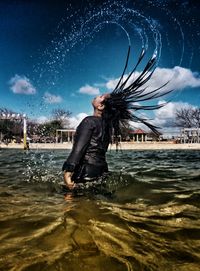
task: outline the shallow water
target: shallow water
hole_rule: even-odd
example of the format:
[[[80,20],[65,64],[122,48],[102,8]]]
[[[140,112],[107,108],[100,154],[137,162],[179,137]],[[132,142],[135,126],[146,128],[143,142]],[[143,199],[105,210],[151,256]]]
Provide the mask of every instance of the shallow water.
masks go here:
[[[70,194],[65,194],[62,188],[62,175],[61,168],[68,151],[33,151],[25,152],[21,150],[0,150],[0,207],[0,270],[35,270],[52,270],[87,271],[94,270],[113,270],[117,271],[132,270],[170,270],[193,271],[200,270],[200,151],[119,151],[118,153],[109,151],[107,156],[111,175],[108,179],[105,187],[101,187],[94,191],[83,191],[75,196]]]

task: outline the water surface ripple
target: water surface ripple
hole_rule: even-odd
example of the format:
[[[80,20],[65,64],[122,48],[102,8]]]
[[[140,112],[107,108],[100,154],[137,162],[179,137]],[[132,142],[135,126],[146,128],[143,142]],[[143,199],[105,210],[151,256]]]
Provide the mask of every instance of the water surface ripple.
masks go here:
[[[73,271],[108,270],[122,271],[126,270],[147,271],[161,270],[172,271],[196,271],[200,269],[200,152],[192,150],[139,151],[109,151],[107,157],[111,174],[104,185],[91,190],[86,189],[75,195],[65,192],[62,187],[62,177],[61,166],[67,155],[67,150],[45,151],[0,150],[0,208],[0,270],[24,271],[67,270]]]

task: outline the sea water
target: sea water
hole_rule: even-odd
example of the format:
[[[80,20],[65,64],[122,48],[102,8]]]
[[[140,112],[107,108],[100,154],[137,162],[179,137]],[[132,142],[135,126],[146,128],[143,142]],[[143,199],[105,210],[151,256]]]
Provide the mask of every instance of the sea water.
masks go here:
[[[68,193],[62,188],[63,180],[61,167],[68,154],[65,150],[46,151],[36,150],[25,151],[21,150],[8,150],[0,149],[0,242],[0,270],[24,271],[67,270],[71,271],[112,270],[116,271],[133,270],[172,270],[191,271],[200,270],[200,152],[194,150],[124,151],[108,151],[107,158],[111,173],[103,187],[96,190],[86,190],[76,194]]]

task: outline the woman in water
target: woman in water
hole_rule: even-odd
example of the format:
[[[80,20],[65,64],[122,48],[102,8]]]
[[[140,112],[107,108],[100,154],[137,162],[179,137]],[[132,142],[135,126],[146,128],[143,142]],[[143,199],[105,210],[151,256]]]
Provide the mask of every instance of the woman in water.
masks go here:
[[[93,180],[103,175],[103,173],[108,172],[108,167],[106,161],[105,155],[108,148],[109,143],[110,143],[108,123],[105,123],[102,117],[105,107],[105,102],[109,95],[110,94],[105,94],[95,98],[92,103],[94,110],[93,116],[89,116],[84,119],[77,128],[76,133],[74,138],[74,142],[72,150],[67,160],[63,165],[64,175],[64,179],[67,187],[71,189],[74,188],[75,184],[74,182],[84,182]]]
[[[158,134],[157,127],[149,123],[146,119],[138,117],[133,113],[139,110],[153,110],[161,107],[165,104],[159,105],[138,105],[138,102],[154,99],[164,95],[170,91],[160,92],[160,89],[164,87],[166,84],[156,89],[149,91],[147,89],[144,85],[151,77],[155,68],[156,60],[155,54],[148,62],[144,69],[136,79],[132,81],[131,77],[144,56],[145,51],[143,49],[135,67],[125,80],[123,81],[128,62],[130,51],[130,46],[129,48],[124,70],[118,83],[112,93],[108,94],[104,94],[95,98],[92,102],[94,110],[93,116],[89,116],[84,119],[77,128],[71,153],[63,165],[64,179],[66,186],[70,189],[76,188],[76,183],[82,183],[94,180],[108,172],[108,168],[106,160],[106,152],[113,136],[117,139],[120,134],[120,128],[124,126],[129,121],[139,122],[144,124],[151,129],[154,133]]]

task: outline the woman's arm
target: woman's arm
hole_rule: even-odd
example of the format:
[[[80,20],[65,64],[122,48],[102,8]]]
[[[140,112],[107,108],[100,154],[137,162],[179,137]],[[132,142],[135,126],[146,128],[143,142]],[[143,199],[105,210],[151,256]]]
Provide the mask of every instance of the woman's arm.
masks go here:
[[[66,185],[70,190],[74,188],[75,186],[74,182],[71,180],[71,178],[73,174],[73,172],[70,172],[64,171],[64,181]]]
[[[86,152],[88,146],[90,142],[94,127],[92,119],[88,117],[86,117],[80,124],[77,128],[75,136],[75,138],[72,150],[69,156],[63,165],[62,171],[63,169],[64,173],[64,180],[66,184],[68,187],[73,189],[74,185],[74,184],[71,180],[71,178],[76,167],[84,156]]]

